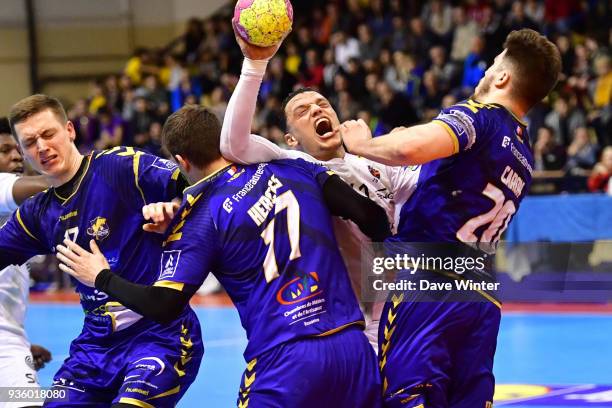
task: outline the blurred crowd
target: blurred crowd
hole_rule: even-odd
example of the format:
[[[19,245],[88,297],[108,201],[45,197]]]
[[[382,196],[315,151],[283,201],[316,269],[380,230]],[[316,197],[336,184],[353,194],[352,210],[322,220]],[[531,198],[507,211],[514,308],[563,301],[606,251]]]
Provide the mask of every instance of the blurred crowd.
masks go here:
[[[305,86],[316,88],[329,98],[341,120],[363,118],[377,136],[398,126],[407,126],[431,119],[443,108],[469,96],[493,59],[502,49],[505,36],[514,29],[533,28],[550,37],[560,49],[563,62],[563,73],[555,92],[528,114],[527,120],[539,175],[578,178],[581,182],[572,184],[571,190],[607,191],[612,170],[612,57],[610,46],[612,39],[610,2],[593,0],[466,0],[462,1],[370,0],[294,0],[294,30],[269,64],[261,89],[252,131],[283,145],[282,101],[291,90]],[[84,151],[106,148],[121,144],[135,146],[159,155],[161,127],[168,115],[186,103],[197,103],[208,107],[222,120],[231,94],[238,80],[242,58],[231,27],[232,1],[211,18],[190,20],[183,35],[156,49],[137,48],[122,72],[92,84],[89,96],[73,104],[69,110],[70,119],[76,124],[79,148]]]

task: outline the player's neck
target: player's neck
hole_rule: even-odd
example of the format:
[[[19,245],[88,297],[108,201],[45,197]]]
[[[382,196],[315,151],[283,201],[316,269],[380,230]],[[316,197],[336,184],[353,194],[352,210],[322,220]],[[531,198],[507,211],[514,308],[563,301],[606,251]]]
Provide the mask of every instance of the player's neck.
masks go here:
[[[191,167],[190,171],[186,173],[189,183],[193,184],[208,177],[233,163],[222,157],[220,157],[202,168],[198,168],[194,166]]]
[[[492,103],[500,105],[504,107],[509,111],[516,117],[522,120],[527,113],[528,109],[525,109],[522,104],[516,102],[516,99],[506,95],[501,95],[486,95],[478,99],[478,102],[483,103]]]
[[[324,151],[320,152],[320,154],[316,157],[314,157],[318,160],[323,161],[329,161],[337,158],[342,159],[345,157],[346,153],[345,149],[341,146],[340,145],[339,148],[332,152]]]
[[[49,175],[49,179],[53,187],[58,187],[70,181],[78,172],[84,157],[77,149],[74,145],[70,155],[67,159],[68,166],[66,171],[56,176]]]

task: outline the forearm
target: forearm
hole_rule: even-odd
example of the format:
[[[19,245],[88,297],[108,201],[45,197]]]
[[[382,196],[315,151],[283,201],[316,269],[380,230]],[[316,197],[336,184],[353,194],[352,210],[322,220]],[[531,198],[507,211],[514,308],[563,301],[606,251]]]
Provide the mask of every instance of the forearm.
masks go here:
[[[147,318],[162,324],[168,323],[176,319],[187,305],[195,290],[181,291],[165,287],[152,286],[137,284],[130,282],[107,269],[98,274],[95,281],[95,287],[113,297],[123,305]]]
[[[273,160],[279,158],[278,147],[267,140],[251,134],[251,125],[255,112],[258,93],[268,62],[264,60],[252,60],[245,58],[243,64],[241,76],[228,104],[222,126],[220,148],[224,157],[235,162],[244,163],[249,163]]]
[[[350,153],[364,157],[374,161],[393,166],[408,165],[417,165],[452,155],[454,151],[453,140],[443,127],[435,123],[429,123],[424,125],[418,125],[382,136],[358,142],[350,149]]]
[[[355,223],[359,227],[362,232],[376,242],[380,242],[392,234],[391,232],[387,216],[384,210],[374,202],[363,196],[355,191],[347,184],[341,180],[338,176],[335,175],[328,178],[323,187],[324,200],[332,215],[347,218]]]

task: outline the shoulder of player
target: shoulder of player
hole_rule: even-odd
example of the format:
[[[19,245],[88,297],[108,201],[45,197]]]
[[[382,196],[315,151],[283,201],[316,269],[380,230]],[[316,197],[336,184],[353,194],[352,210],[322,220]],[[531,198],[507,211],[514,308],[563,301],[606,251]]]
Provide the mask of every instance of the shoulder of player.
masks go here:
[[[92,152],[92,162],[100,164],[133,165],[135,157],[147,157],[156,158],[158,157],[128,146],[117,146],[110,149]]]

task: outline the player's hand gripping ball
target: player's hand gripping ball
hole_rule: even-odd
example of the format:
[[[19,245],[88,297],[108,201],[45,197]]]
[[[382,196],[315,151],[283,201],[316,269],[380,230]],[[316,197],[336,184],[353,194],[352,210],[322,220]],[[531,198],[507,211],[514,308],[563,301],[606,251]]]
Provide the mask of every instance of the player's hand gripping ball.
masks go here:
[[[236,5],[232,22],[238,35],[248,43],[261,47],[269,47],[278,44],[291,31],[293,19],[293,10],[289,0],[238,0]]]

